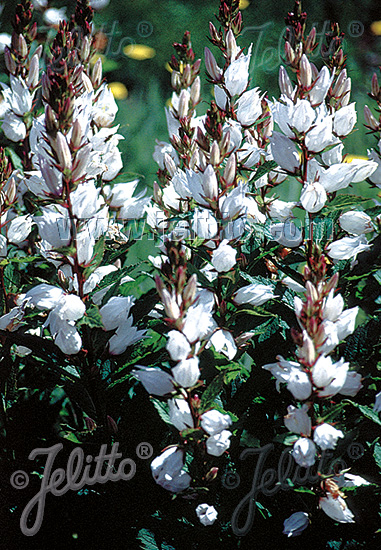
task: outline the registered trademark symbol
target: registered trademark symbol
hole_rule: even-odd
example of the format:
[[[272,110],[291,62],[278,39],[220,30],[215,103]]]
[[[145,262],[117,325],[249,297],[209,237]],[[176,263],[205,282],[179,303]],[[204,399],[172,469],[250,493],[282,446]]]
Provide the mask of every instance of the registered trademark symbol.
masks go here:
[[[150,36],[152,34],[153,30],[153,26],[151,22],[147,21],[140,21],[137,27],[137,32],[141,37],[146,38]]]
[[[153,448],[151,444],[146,442],[141,442],[136,448],[136,453],[138,458],[145,460],[151,458],[153,454]]]
[[[348,28],[348,34],[352,37],[356,38],[357,37],[361,37],[364,32],[364,26],[362,22],[360,21],[353,21],[349,23]]]

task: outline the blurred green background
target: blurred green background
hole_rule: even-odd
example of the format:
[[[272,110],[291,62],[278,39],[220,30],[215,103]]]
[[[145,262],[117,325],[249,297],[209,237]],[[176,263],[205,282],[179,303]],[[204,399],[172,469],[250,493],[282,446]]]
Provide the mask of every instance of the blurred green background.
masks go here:
[[[145,186],[152,187],[157,167],[152,158],[155,139],[168,141],[164,111],[164,105],[171,95],[170,76],[166,64],[173,52],[172,43],[181,40],[185,30],[191,31],[193,47],[197,57],[203,57],[204,46],[210,45],[207,39],[209,21],[216,21],[214,16],[219,6],[219,0],[110,0],[109,4],[95,13],[95,28],[102,31],[106,36],[103,64],[105,74],[118,99],[119,111],[116,122],[120,124],[120,132],[126,139],[120,143],[124,161],[124,171],[119,180],[125,181],[139,176]],[[375,145],[374,137],[366,135],[363,125],[363,105],[370,102],[366,95],[370,88],[371,75],[381,63],[381,20],[380,3],[374,0],[364,0],[360,2],[352,0],[305,0],[302,8],[308,12],[307,30],[316,25],[319,40],[324,40],[324,32],[329,29],[329,21],[338,21],[346,36],[345,51],[348,56],[348,69],[353,82],[352,99],[357,102],[358,116],[358,130],[347,139],[346,152],[357,155],[366,155],[366,148]],[[238,44],[242,47],[253,43],[253,54],[250,72],[253,86],[258,86],[271,97],[278,96],[278,70],[283,52],[284,17],[294,6],[293,0],[268,0],[256,1],[242,0],[244,29]],[[0,20],[0,32],[10,31],[10,20],[17,2],[6,0]],[[66,12],[69,16],[74,10],[75,2],[57,2],[50,2],[49,7],[66,7]],[[205,99],[211,99],[211,87],[206,82],[204,69],[202,65],[202,94]],[[206,103],[199,105],[198,114],[203,114],[206,109]],[[321,61],[316,54],[316,64],[321,68]]]

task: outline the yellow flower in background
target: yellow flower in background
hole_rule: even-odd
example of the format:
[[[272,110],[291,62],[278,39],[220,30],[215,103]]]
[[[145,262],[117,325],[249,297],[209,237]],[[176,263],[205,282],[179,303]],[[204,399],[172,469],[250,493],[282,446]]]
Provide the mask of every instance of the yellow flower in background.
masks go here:
[[[358,155],[349,154],[345,156],[344,162],[351,163],[353,160],[358,159],[369,160],[368,157],[359,155]]]
[[[239,7],[240,10],[243,10],[247,8],[250,4],[249,0],[240,0]]]
[[[123,83],[119,82],[113,82],[109,84],[109,87],[113,95],[116,100],[122,100],[126,99],[128,95],[128,91],[126,87]]]
[[[152,48],[148,46],[141,44],[131,44],[124,47],[123,50],[124,54],[128,57],[137,60],[144,60],[153,58],[156,54],[156,51]]]
[[[376,21],[372,23],[370,27],[372,33],[379,36],[381,35],[381,21]]]

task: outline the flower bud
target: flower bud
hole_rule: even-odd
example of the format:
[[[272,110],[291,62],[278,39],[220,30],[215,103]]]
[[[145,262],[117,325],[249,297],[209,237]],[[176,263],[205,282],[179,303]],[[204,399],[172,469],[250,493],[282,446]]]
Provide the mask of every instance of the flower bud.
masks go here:
[[[344,88],[345,82],[347,78],[347,73],[346,69],[343,69],[340,73],[338,77],[332,92],[333,96],[338,98],[342,95]]]
[[[286,60],[288,64],[292,64],[295,59],[295,53],[291,45],[287,40],[285,43],[285,50]]]
[[[234,154],[232,154],[228,159],[224,170],[223,177],[225,181],[227,186],[231,185],[235,181],[236,175],[237,166],[236,162],[236,158]]]
[[[312,80],[314,81],[318,78],[319,74],[319,72],[315,64],[310,62],[311,69],[312,75]]]
[[[374,73],[372,78],[371,85],[371,91],[373,96],[376,97],[377,97],[380,91],[377,75],[378,74]]]
[[[183,72],[183,82],[186,87],[188,87],[190,86],[191,78],[191,68],[189,64],[186,64],[186,65]]]
[[[15,74],[17,67],[16,63],[11,53],[10,49],[7,46],[4,51],[5,65],[10,74]]]
[[[231,135],[229,131],[228,131],[224,133],[223,136],[220,146],[220,152],[222,157],[224,157],[227,153],[229,149],[230,143],[230,139]]]
[[[71,170],[72,164],[71,153],[67,141],[65,137],[61,132],[57,132],[54,148],[55,148],[60,165],[62,171]]]
[[[315,45],[316,39],[316,29],[317,28],[313,27],[310,32],[307,38],[305,45],[305,49],[307,53],[311,53],[313,50]]]
[[[286,69],[282,66],[280,66],[279,75],[279,85],[281,93],[285,95],[289,98],[292,99],[293,89],[291,81],[287,73]]]
[[[210,163],[215,166],[217,166],[220,162],[220,152],[218,144],[216,141],[213,141],[210,152]]]
[[[196,77],[191,87],[190,94],[190,98],[194,107],[200,100],[200,90],[201,86],[200,79],[199,77]]]
[[[339,106],[342,107],[347,106],[350,100],[351,86],[351,78],[347,78],[345,81],[340,101],[337,107]]]
[[[94,66],[92,70],[91,79],[94,88],[98,88],[100,86],[102,79],[102,62],[100,58],[99,57]]]
[[[55,114],[53,110],[50,105],[47,105],[45,109],[45,125],[47,133],[53,135],[57,132],[59,127],[57,119]]]
[[[41,78],[42,92],[43,98],[47,101],[49,100],[50,92],[50,83],[49,78],[46,73],[43,73]]]
[[[174,71],[174,69],[171,74],[171,85],[174,90],[181,88],[181,83],[180,74],[178,71]]]
[[[188,112],[190,95],[188,91],[184,89],[183,89],[180,94],[179,98],[178,111],[178,115],[179,119],[185,118],[187,116]]]
[[[5,193],[6,201],[7,199],[8,204],[12,204],[16,196],[16,185],[15,178],[11,177],[8,181],[7,189]]]
[[[74,122],[74,124],[73,125],[70,144],[72,149],[77,149],[80,147],[82,139],[82,130],[81,125],[78,119]]]
[[[378,122],[367,105],[365,105],[364,110],[364,116],[366,123],[366,125],[372,129],[377,131],[379,128],[379,124]]]
[[[310,64],[305,54],[303,54],[301,58],[300,67],[300,80],[303,87],[308,88],[310,87],[312,80],[312,73]]]
[[[164,156],[164,163],[165,167],[169,173],[171,177],[173,177],[176,171],[176,166],[174,161],[170,155],[167,154],[169,153],[165,153]]]
[[[19,54],[22,58],[25,58],[26,57],[28,53],[28,49],[26,41],[23,35],[21,33],[18,37],[18,41],[17,50]]]
[[[34,54],[30,62],[29,69],[28,77],[27,78],[27,86],[32,89],[36,88],[38,84],[39,76],[39,59],[38,55]]]
[[[186,286],[183,291],[183,300],[185,304],[189,305],[193,303],[196,294],[197,288],[197,278],[196,274],[193,274],[190,278]]]
[[[42,58],[41,57],[43,50],[43,46],[41,45],[39,45],[34,52],[35,53],[33,54],[38,56],[38,58]]]
[[[236,40],[234,36],[234,34],[230,28],[226,36],[226,50],[228,57],[233,62],[236,58],[238,51]]]
[[[153,185],[153,197],[155,202],[159,204],[161,204],[162,195],[162,191],[158,183],[155,181]]]
[[[86,62],[88,60],[90,53],[90,41],[88,36],[85,36],[83,39],[81,47],[81,56],[80,54],[81,60]]]
[[[217,82],[220,80],[221,76],[221,69],[219,68],[213,55],[209,48],[205,47],[205,64],[207,73],[208,73],[213,80]]]
[[[217,477],[218,473],[218,467],[212,467],[206,475],[205,478],[205,482],[207,483],[211,482]]]

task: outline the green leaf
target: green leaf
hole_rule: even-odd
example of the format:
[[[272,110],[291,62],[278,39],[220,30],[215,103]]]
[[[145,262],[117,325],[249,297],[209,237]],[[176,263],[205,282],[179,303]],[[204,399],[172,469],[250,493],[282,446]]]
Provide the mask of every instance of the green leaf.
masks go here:
[[[381,425],[381,421],[377,413],[373,411],[370,407],[363,405],[361,405],[350,400],[346,400],[350,403],[355,407],[359,409],[360,411],[365,417],[379,425]]]
[[[23,169],[22,161],[20,157],[10,148],[6,147],[5,150],[6,153],[9,157],[15,169],[20,170],[22,171]]]
[[[337,195],[331,202],[326,205],[321,214],[324,216],[336,211],[345,209],[349,209],[354,206],[359,206],[360,204],[362,208],[366,208],[368,206],[373,206],[375,202],[371,199],[364,199],[363,197],[354,195]]]
[[[219,395],[223,388],[224,384],[224,376],[226,375],[222,372],[218,374],[208,386],[206,390],[203,394],[201,398],[201,410],[204,411],[209,408],[214,402],[215,398]]]
[[[283,433],[285,434],[278,434],[278,435],[274,437],[274,441],[280,443],[285,444],[283,445],[289,446],[293,445],[300,435],[288,433]]]
[[[375,445],[373,455],[376,463],[380,469],[381,471],[381,447],[380,443],[377,442]]]
[[[92,306],[88,308],[85,314],[79,321],[76,326],[80,326],[85,325],[91,328],[103,328],[102,318],[99,309],[96,305],[92,305]]]
[[[168,424],[173,425],[170,419],[170,417],[168,411],[168,407],[167,403],[158,400],[154,398],[152,398],[152,400],[153,404],[157,411],[160,417],[164,422]]]
[[[141,529],[138,534],[137,537],[141,545],[140,548],[143,550],[175,550],[175,548],[162,541],[158,544],[156,541],[155,535],[150,531],[146,529]]]
[[[261,444],[259,438],[256,437],[251,434],[246,430],[243,430],[240,440],[240,445],[244,447],[251,447],[260,448]]]
[[[271,171],[277,168],[278,164],[274,161],[266,161],[265,163],[260,166],[259,167],[253,177],[250,181],[253,182],[257,181],[259,179]]]

